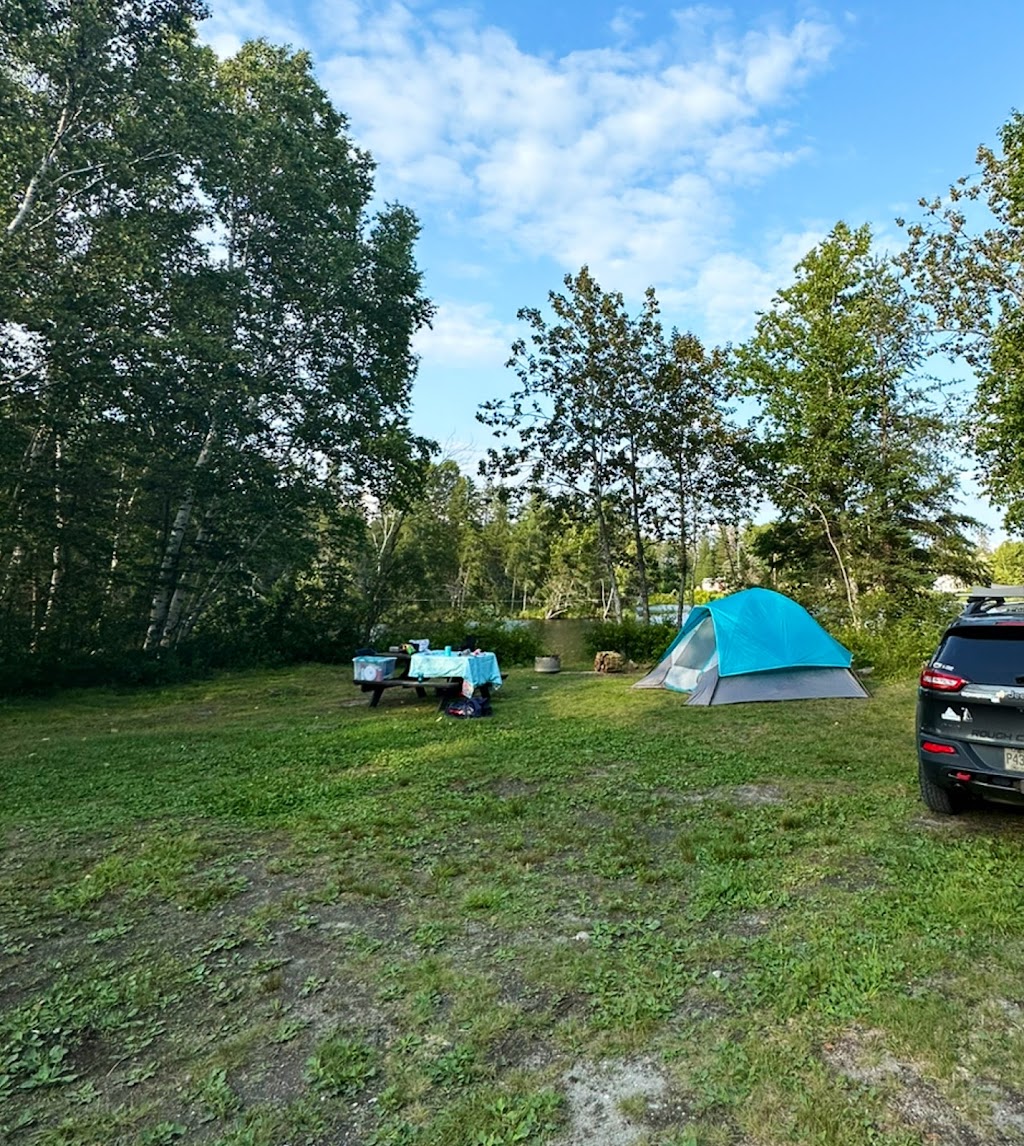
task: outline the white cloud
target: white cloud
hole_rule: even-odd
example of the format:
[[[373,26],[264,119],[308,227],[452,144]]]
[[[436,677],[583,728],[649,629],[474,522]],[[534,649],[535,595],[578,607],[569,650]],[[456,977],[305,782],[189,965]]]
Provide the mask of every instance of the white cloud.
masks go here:
[[[777,28],[767,32],[749,33],[745,40],[745,87],[752,98],[759,103],[777,101],[790,89],[805,81],[814,71],[827,63],[830,54],[838,39],[836,31],[829,25],[814,21],[800,20],[789,33]]]
[[[469,8],[435,9],[416,0],[314,0],[311,19],[318,75],[349,120],[353,135],[378,161],[378,190],[445,219],[471,240],[500,241],[523,256],[550,258],[567,271],[588,263],[599,279],[632,295],[650,283],[704,300],[704,286],[730,311],[725,294],[760,295],[758,261],[722,253],[729,239],[732,195],[737,184],[755,183],[804,158],[807,152],[780,114],[811,76],[826,66],[839,37],[834,25],[811,19],[739,29],[729,12],[700,6],[675,12],[672,32],[661,39],[641,38],[644,25],[632,8],[618,10],[608,47],[553,56],[530,54],[505,30],[485,23]],[[216,16],[206,32],[218,44],[258,33],[299,43],[288,0],[212,0]],[[431,344],[453,355],[456,346],[436,334]]]
[[[761,179],[804,156],[802,147],[786,143],[786,124],[775,121],[776,112],[828,59],[837,37],[831,25],[810,20],[731,35],[729,19],[719,11],[697,8],[677,15],[678,38],[568,53],[556,59],[526,53],[506,30],[483,24],[470,12],[348,2],[339,11],[335,28],[325,7],[318,18],[320,76],[380,165],[381,179],[419,209],[459,201],[459,222],[479,235],[500,235],[529,256],[549,255],[568,270],[587,260],[598,273],[624,270],[638,284],[689,274],[723,236],[731,184]],[[636,29],[635,12],[621,8],[615,34]]]
[[[610,30],[615,38],[622,40],[631,38],[644,16],[643,12],[636,9],[624,6],[618,9],[609,25]]]
[[[741,341],[751,334],[758,312],[768,309],[776,292],[793,281],[796,264],[825,237],[826,228],[775,235],[755,257],[723,252],[714,253],[703,263],[692,288],[665,292],[663,300],[666,310],[677,309],[701,316],[700,329],[705,340],[713,345]]]
[[[269,0],[214,0],[209,19],[199,27],[204,40],[223,58],[235,54],[245,41],[262,37],[277,43],[284,43],[299,46],[303,39],[296,23],[281,12],[281,5],[272,4]]]
[[[488,305],[447,302],[439,304],[431,329],[423,329],[415,336],[414,349],[421,356],[424,366],[486,369],[503,367],[509,356],[510,347],[518,333],[516,326],[501,322],[493,316]]]

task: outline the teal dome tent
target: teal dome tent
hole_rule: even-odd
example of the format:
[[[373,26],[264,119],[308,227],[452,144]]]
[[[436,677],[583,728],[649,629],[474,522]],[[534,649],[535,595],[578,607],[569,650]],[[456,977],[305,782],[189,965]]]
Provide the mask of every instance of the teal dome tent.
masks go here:
[[[849,668],[853,657],[796,602],[774,591],[753,587],[691,610],[682,628],[656,667],[633,687],[638,688],[662,688],[691,693],[688,704],[705,705],[756,701],[839,697],[864,698],[868,694]]]

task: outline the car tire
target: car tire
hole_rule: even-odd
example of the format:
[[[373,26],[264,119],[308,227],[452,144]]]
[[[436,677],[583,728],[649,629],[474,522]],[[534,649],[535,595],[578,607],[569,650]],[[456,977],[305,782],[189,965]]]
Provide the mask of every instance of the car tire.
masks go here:
[[[967,799],[963,793],[949,790],[941,787],[933,782],[928,776],[923,766],[919,764],[919,780],[922,799],[929,809],[937,813],[947,815],[955,815],[962,811],[966,805]]]

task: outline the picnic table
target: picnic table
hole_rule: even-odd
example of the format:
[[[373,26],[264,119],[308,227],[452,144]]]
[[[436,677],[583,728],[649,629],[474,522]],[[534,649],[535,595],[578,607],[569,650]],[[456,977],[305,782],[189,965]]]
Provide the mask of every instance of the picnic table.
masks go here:
[[[484,697],[489,697],[491,689],[501,687],[502,677],[496,655],[490,652],[470,654],[430,651],[415,654],[389,653],[396,661],[394,676],[378,681],[358,681],[363,692],[372,692],[369,707],[377,707],[385,690],[392,688],[413,688],[419,698],[426,698],[428,688],[432,688],[439,701],[440,710],[459,694],[470,695],[476,690]]]
[[[439,677],[450,679],[458,678],[476,688],[487,689],[491,687],[500,688],[502,680],[496,656],[493,652],[485,652],[466,654],[448,653],[440,651],[428,651],[412,654],[408,668],[408,677],[420,679]]]

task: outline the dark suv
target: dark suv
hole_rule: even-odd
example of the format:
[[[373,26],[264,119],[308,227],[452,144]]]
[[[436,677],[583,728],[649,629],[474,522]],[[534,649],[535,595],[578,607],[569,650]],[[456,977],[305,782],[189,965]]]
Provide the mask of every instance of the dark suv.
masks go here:
[[[933,657],[921,673],[916,722],[921,794],[930,810],[955,815],[974,797],[1024,804],[1024,587],[993,586],[971,590],[964,611],[946,630]]]

